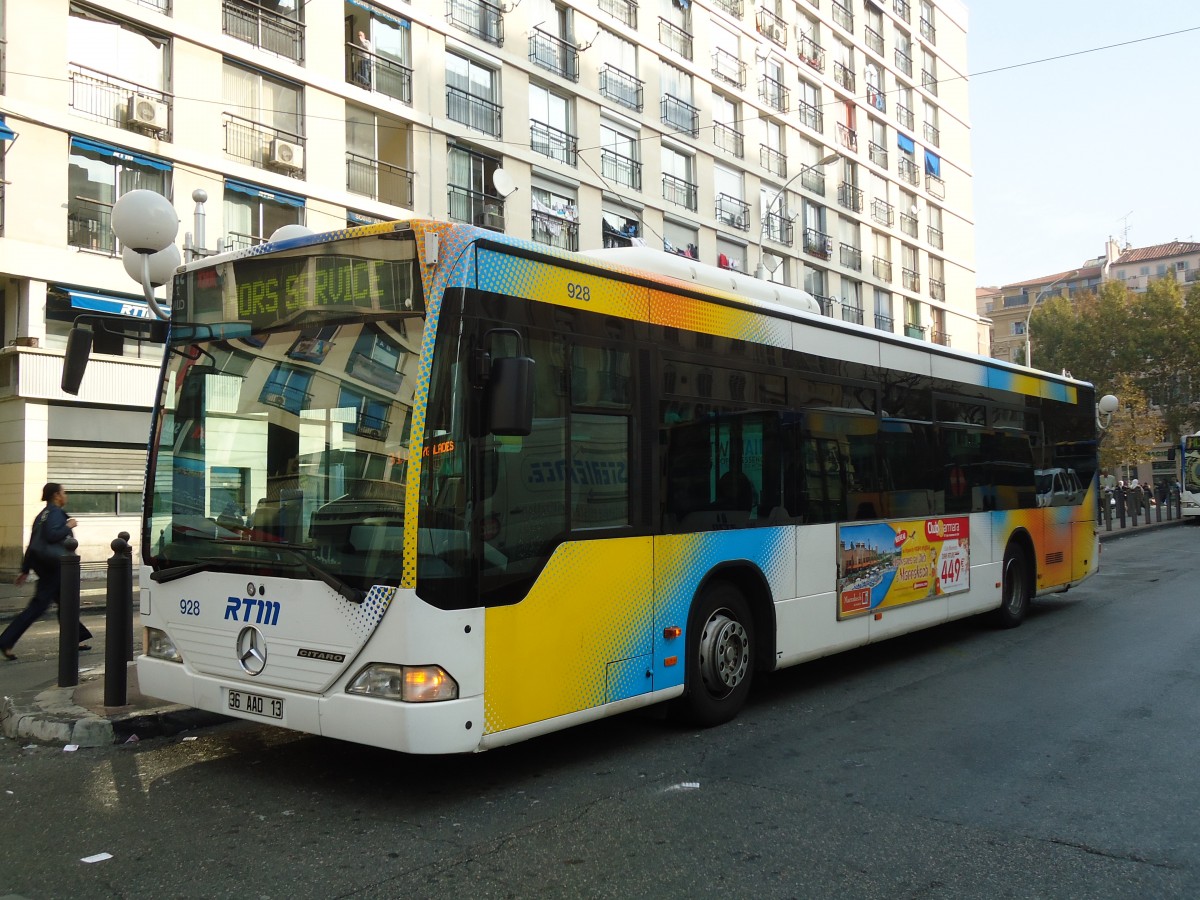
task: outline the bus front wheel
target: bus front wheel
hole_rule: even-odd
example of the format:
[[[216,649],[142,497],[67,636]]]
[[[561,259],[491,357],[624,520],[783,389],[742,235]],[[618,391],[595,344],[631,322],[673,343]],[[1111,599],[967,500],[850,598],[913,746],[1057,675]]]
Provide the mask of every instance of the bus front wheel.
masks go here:
[[[1032,599],[1030,562],[1026,551],[1017,543],[1010,543],[1004,556],[1002,575],[1002,599],[1000,607],[993,612],[992,623],[1001,628],[1014,628],[1021,624],[1027,615]]]
[[[716,582],[705,589],[698,598],[689,620],[686,683],[686,688],[678,709],[684,719],[695,725],[712,726],[724,723],[735,717],[744,704],[749,693],[754,667],[755,641],[754,623],[746,599],[737,588],[726,582]]]

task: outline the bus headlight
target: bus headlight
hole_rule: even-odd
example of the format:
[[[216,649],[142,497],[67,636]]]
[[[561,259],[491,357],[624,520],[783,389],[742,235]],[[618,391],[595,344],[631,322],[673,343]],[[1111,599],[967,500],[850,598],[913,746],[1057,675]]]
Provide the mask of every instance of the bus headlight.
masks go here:
[[[345,690],[349,693],[407,702],[431,702],[458,699],[458,684],[442,667],[435,665],[412,666],[372,663],[363,668],[352,680]]]
[[[182,658],[172,639],[164,631],[154,628],[146,627],[144,635],[144,649],[147,656],[152,658],[175,662],[182,662]]]

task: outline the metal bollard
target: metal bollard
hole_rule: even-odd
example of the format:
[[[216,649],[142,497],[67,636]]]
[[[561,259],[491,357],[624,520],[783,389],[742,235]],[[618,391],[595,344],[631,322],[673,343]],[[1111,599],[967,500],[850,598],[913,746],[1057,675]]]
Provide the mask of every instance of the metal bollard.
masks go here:
[[[79,630],[80,608],[80,559],[76,552],[78,541],[72,537],[68,537],[63,541],[64,553],[60,559],[59,623],[59,664],[58,687],[73,687],[79,684]]]
[[[105,669],[104,706],[122,706],[127,703],[128,659],[132,645],[131,627],[132,619],[132,561],[126,532],[121,532],[121,536],[111,542],[112,555],[107,562],[107,599],[106,628],[108,637],[105,650]]]
[[[1161,502],[1156,501],[1155,507],[1156,517],[1156,522],[1162,523],[1162,506]]]

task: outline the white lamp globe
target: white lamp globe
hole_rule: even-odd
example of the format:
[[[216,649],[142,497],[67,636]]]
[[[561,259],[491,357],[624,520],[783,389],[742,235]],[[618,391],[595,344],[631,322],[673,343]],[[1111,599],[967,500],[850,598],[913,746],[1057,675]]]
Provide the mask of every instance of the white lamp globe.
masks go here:
[[[159,193],[150,190],[138,189],[123,194],[113,206],[111,217],[111,227],[121,244],[139,251],[153,253],[163,249],[174,242],[179,228],[179,221],[172,203]]]
[[[150,284],[156,287],[171,282],[175,272],[181,263],[181,255],[177,245],[172,243],[162,250],[149,255],[149,276]],[[143,254],[126,245],[122,253],[122,260],[125,271],[136,282],[141,283],[142,279]]]
[[[285,241],[308,236],[314,234],[312,230],[301,224],[294,223],[282,226],[275,230],[268,240],[273,243],[281,241]]]

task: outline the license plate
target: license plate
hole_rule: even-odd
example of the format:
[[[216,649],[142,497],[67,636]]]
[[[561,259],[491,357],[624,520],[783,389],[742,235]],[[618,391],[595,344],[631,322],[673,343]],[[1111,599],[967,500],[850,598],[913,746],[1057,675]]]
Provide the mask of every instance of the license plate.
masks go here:
[[[238,713],[246,713],[272,719],[282,719],[284,710],[284,700],[233,689],[227,689],[227,706],[230,711]]]

